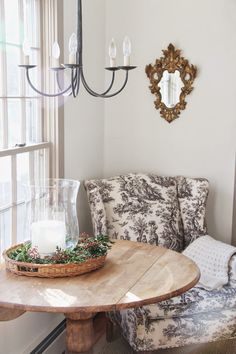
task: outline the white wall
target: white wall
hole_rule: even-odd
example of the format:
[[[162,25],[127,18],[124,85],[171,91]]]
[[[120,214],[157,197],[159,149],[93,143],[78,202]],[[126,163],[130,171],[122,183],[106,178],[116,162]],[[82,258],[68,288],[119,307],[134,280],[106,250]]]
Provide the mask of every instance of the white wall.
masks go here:
[[[62,315],[49,314],[43,313],[26,313],[18,318],[14,320],[6,322],[0,322],[0,354],[29,354],[63,319]]]
[[[77,99],[69,98],[65,104],[65,177],[70,178],[77,179],[81,181],[87,178],[96,177],[101,177],[103,169],[104,119],[104,100],[92,97],[81,86],[81,91]],[[85,0],[83,4],[84,62],[84,71],[87,80],[93,89],[100,91],[104,90],[104,73],[105,59],[104,55],[105,35],[105,0]],[[65,51],[65,57],[68,57],[68,38],[75,29],[75,14],[74,7],[77,1],[64,1],[64,19],[65,41],[64,45]],[[83,187],[81,185],[79,197],[79,209],[78,207],[80,231],[91,231],[87,202]]]
[[[133,44],[133,53],[132,63],[138,65],[138,69],[131,73],[129,83],[126,90],[114,100],[105,101],[105,156],[104,163],[106,176],[132,171],[147,171],[167,175],[201,176],[210,179],[210,195],[208,205],[208,217],[209,233],[222,240],[230,242],[231,238],[233,191],[236,120],[236,67],[235,63],[236,53],[236,2],[232,0],[177,0],[107,0],[106,5],[107,43],[113,35],[120,46],[125,35],[129,34]],[[170,124],[161,118],[153,103],[154,99],[148,88],[149,82],[145,73],[145,66],[161,56],[161,50],[166,48],[170,42],[182,50],[182,54],[198,67],[198,76],[194,84],[194,91],[187,98],[187,109],[181,113],[180,118]]]

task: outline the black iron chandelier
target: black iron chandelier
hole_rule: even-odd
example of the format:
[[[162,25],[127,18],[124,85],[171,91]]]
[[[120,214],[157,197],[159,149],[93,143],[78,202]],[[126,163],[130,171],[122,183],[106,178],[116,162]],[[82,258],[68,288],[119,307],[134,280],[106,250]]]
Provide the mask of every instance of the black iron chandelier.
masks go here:
[[[26,39],[23,45],[23,50],[26,57],[26,61],[25,65],[19,65],[19,67],[24,68],[26,72],[26,77],[29,85],[34,91],[43,96],[50,97],[57,97],[62,95],[67,96],[72,95],[75,97],[78,95],[80,87],[80,81],[88,93],[95,97],[110,98],[119,94],[125,87],[128,81],[129,71],[134,69],[137,67],[130,65],[131,44],[128,37],[125,37],[123,44],[124,64],[123,66],[116,66],[116,46],[113,38],[109,46],[110,66],[104,69],[111,71],[111,82],[107,89],[103,93],[98,93],[91,89],[85,78],[83,68],[83,58],[82,13],[82,0],[78,0],[77,17],[77,34],[73,33],[70,38],[69,43],[69,64],[59,64],[60,49],[58,43],[54,42],[52,49],[52,55],[54,59],[54,64],[51,70],[55,72],[56,77],[56,81],[58,88],[58,92],[54,93],[46,93],[41,91],[34,86],[30,78],[29,71],[37,66],[29,64],[30,46]],[[115,79],[115,73],[119,70],[125,71],[125,79],[123,85],[116,91],[112,93],[111,92]],[[60,82],[59,73],[66,69],[70,70],[71,76],[70,84],[66,88],[62,88]]]

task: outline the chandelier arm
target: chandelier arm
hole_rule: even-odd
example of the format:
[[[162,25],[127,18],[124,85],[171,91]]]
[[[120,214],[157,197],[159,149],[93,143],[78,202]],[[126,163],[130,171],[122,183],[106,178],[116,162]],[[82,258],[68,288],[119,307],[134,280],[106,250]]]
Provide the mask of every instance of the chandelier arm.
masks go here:
[[[125,87],[128,81],[128,77],[129,77],[128,71],[126,71],[125,81],[124,82],[120,89],[114,93],[107,95],[101,95],[101,97],[106,98],[110,98],[115,96],[119,94]]]
[[[60,83],[59,77],[59,73],[57,71],[56,75],[56,79],[57,85],[60,91],[61,91],[63,90]],[[71,89],[71,83],[70,86],[69,86],[67,91],[68,92],[61,94],[66,97],[72,94],[72,91],[70,91]]]
[[[115,71],[112,72],[112,77],[111,82],[108,88],[105,92],[102,93],[102,95],[106,95],[109,91],[110,92],[111,89],[114,83],[115,75]]]
[[[88,92],[95,97],[98,97],[106,95],[110,91],[113,86],[115,77],[115,72],[112,72],[112,77],[111,82],[109,86],[106,91],[105,91],[102,93],[101,94],[97,93],[91,89],[87,83],[87,82],[84,76],[83,69],[81,69],[81,77],[83,84],[87,91]]]
[[[97,97],[106,98],[110,98],[115,96],[119,94],[125,87],[128,81],[128,71],[127,69],[126,74],[125,80],[124,82],[120,89],[113,93],[108,95],[103,93],[101,94],[97,93],[90,88],[87,83],[85,79],[82,70],[81,77],[82,81],[84,86],[88,93],[90,93],[92,96]]]
[[[81,75],[81,79],[84,87],[89,94],[94,97],[98,97],[98,95],[94,92],[87,86],[86,85],[84,82],[84,79]]]
[[[60,91],[62,91],[62,90],[59,78],[59,73],[57,70],[56,75],[57,85]],[[62,94],[67,97],[67,96],[71,96],[72,95],[72,85],[70,84],[69,88],[68,86],[68,90],[67,92],[66,93]],[[73,83],[77,80],[76,75],[74,75],[73,82]],[[77,85],[77,89],[76,91],[78,96],[79,90],[79,85]],[[68,92],[70,90],[71,90],[70,92]]]
[[[59,71],[57,71],[56,74],[56,79],[57,85],[60,91],[62,91],[62,88],[60,82],[59,75]]]
[[[46,97],[57,97],[62,95],[68,91],[71,87],[71,85],[70,85],[64,90],[58,93],[54,94],[45,93],[37,89],[32,83],[29,76],[29,70],[30,69],[26,68],[26,76],[28,83],[33,90],[39,94]]]
[[[81,80],[83,84],[84,87],[89,94],[95,97],[96,97],[100,96],[90,88],[87,83],[84,76],[83,72],[82,70],[81,76]]]

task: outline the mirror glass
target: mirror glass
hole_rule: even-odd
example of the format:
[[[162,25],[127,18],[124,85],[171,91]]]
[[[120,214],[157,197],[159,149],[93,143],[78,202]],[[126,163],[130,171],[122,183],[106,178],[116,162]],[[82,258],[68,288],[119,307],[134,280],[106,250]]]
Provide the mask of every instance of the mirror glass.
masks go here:
[[[180,72],[176,69],[174,73],[169,73],[166,69],[163,73],[162,78],[159,84],[161,94],[162,98],[162,102],[169,108],[173,108],[180,100],[181,88],[185,86],[184,85],[182,81],[180,76]]]

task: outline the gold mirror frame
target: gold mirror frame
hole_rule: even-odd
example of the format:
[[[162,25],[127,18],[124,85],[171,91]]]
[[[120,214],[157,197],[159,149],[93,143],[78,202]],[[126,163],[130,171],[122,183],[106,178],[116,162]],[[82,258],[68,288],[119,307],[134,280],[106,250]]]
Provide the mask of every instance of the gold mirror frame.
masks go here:
[[[189,64],[189,61],[183,57],[180,56],[181,51],[177,49],[170,43],[167,50],[162,50],[164,56],[156,60],[154,65],[150,64],[146,66],[145,72],[150,80],[151,84],[149,87],[151,91],[156,97],[154,103],[156,109],[160,109],[160,114],[166,121],[170,123],[174,120],[180,116],[181,110],[184,110],[187,104],[185,100],[186,96],[192,92],[193,88],[193,82],[196,77],[197,72],[197,68],[193,65]],[[162,96],[160,91],[161,87],[158,85],[162,79],[163,73],[166,69],[169,73],[173,73],[177,70],[179,71],[180,75],[183,85],[180,96],[179,101],[174,107],[168,108],[162,100]]]

